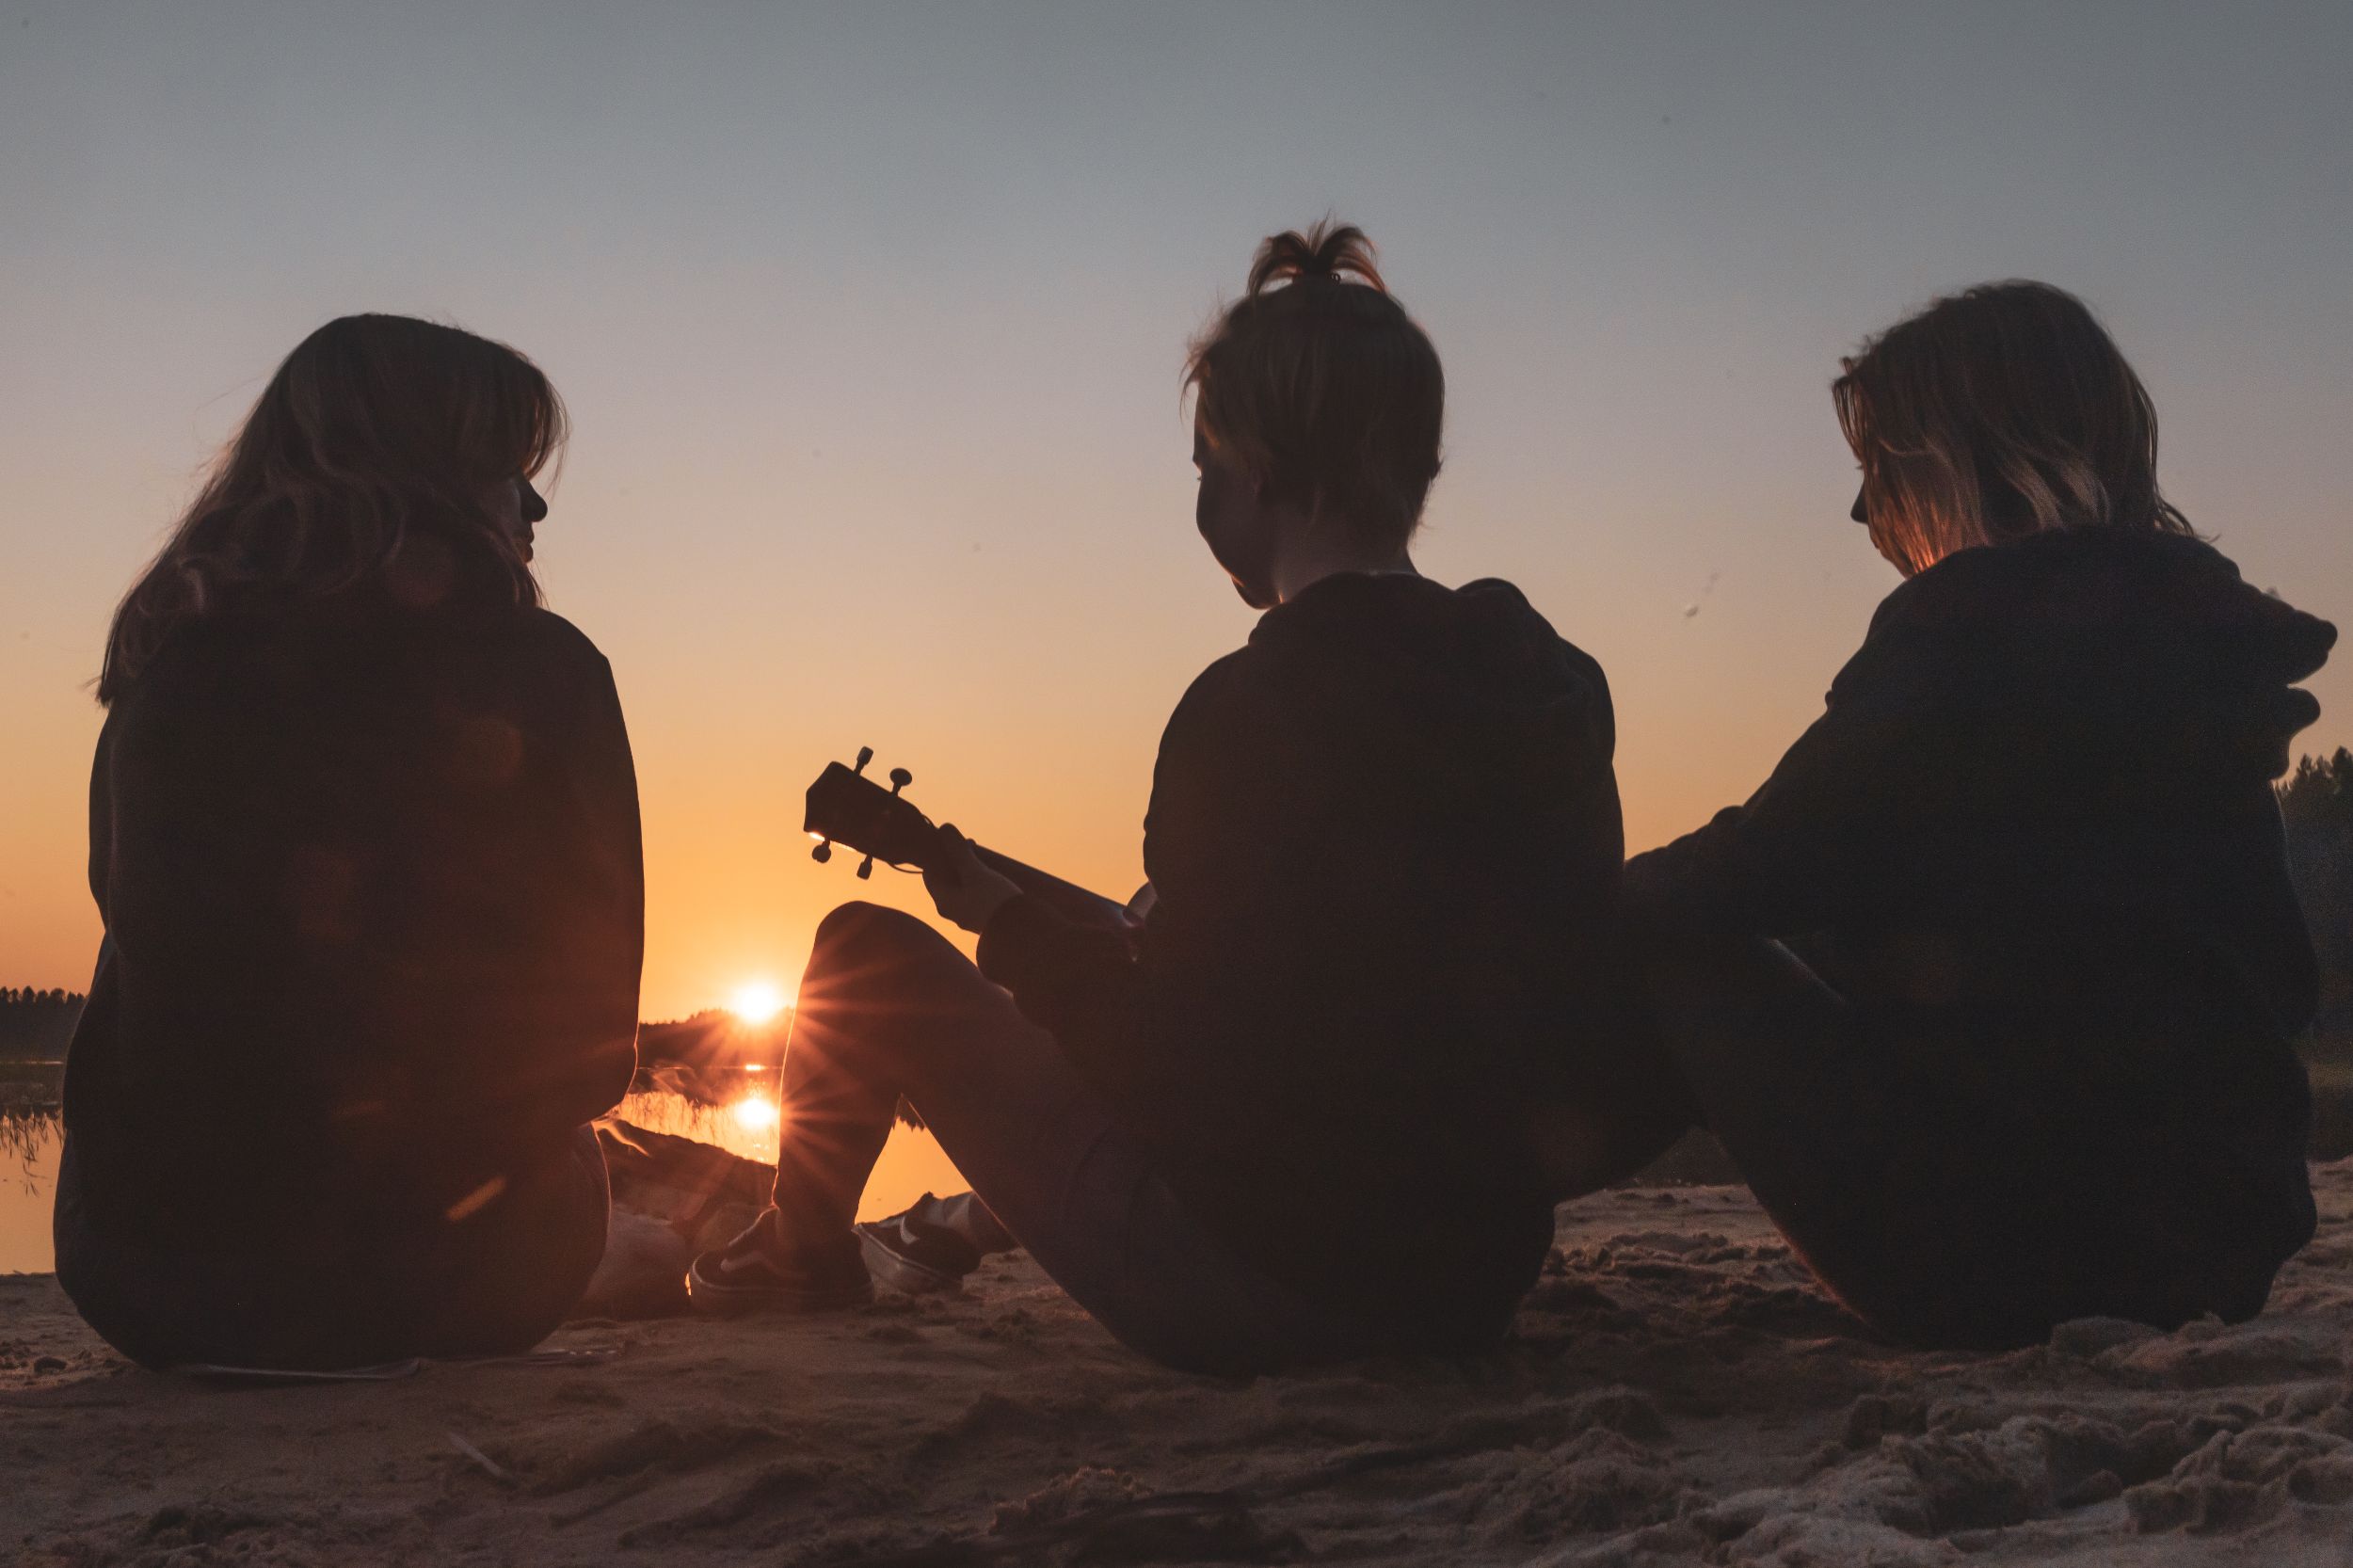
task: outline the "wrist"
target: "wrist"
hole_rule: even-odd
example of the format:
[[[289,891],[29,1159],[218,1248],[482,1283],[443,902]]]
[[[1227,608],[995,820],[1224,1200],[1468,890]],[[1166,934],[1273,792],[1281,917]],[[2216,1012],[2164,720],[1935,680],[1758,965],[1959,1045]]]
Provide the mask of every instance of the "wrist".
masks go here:
[[[1021,896],[1021,889],[1008,879],[994,878],[991,884],[978,892],[967,912],[972,922],[969,928],[975,936],[984,935],[994,918],[1006,906]]]

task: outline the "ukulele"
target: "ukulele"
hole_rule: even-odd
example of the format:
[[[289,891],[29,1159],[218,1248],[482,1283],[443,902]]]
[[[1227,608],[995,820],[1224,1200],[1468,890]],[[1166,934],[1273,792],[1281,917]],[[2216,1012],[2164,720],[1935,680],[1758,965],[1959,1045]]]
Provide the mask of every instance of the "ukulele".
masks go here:
[[[902,794],[914,778],[904,766],[890,770],[888,791],[864,774],[873,756],[872,747],[860,747],[855,767],[830,761],[807,792],[804,828],[817,841],[811,856],[821,863],[830,859],[836,843],[863,855],[856,876],[869,879],[876,860],[899,870],[952,875],[952,863],[944,832]],[[1125,931],[1135,924],[1120,903],[1063,880],[968,840],[972,852],[981,862],[1074,921]]]

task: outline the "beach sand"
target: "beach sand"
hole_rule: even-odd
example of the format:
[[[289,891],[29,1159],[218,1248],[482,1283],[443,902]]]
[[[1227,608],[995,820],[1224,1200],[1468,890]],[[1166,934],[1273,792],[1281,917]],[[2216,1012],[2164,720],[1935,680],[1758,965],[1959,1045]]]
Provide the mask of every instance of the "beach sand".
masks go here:
[[[2353,1409],[2344,1359],[2353,1323],[2353,1161],[2317,1166],[2324,1226],[2255,1323],[2160,1334],[2104,1320],[2065,1325],[2048,1346],[2000,1355],[1909,1352],[1875,1343],[1814,1288],[1739,1188],[1615,1191],[1562,1208],[1557,1252],[1505,1351],[1472,1362],[1386,1362],[1238,1384],[1175,1375],[1127,1353],[1082,1316],[1021,1256],[992,1260],[960,1299],[885,1299],[862,1313],[804,1320],[578,1322],[552,1343],[616,1352],[584,1367],[440,1366],[387,1384],[226,1388],[129,1369],[84,1330],[50,1276],[0,1275],[0,1558],[20,1564],[764,1563],[1353,1562],[1482,1564],[2343,1563],[2353,1558]]]

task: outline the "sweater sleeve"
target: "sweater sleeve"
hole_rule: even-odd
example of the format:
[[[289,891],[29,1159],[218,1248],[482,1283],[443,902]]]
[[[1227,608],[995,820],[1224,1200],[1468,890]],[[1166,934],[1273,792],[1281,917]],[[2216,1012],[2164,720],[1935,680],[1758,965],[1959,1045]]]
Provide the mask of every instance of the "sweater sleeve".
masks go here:
[[[596,1102],[594,1114],[611,1109],[627,1092],[636,1067],[635,1040],[644,949],[644,884],[641,815],[632,749],[611,666],[600,656],[585,690],[571,743],[571,784],[584,830],[578,844],[583,896],[570,956],[584,981],[585,1009],[580,1037],[588,1042],[583,1086],[585,1101]]]
[[[1005,904],[991,920],[977,951],[983,973],[1010,990],[1022,1013],[1055,1034],[1065,1052],[1083,1067],[1092,1054],[1124,1040],[1160,976],[1225,967],[1227,959],[1208,948],[1197,914],[1231,908],[1235,892],[1225,883],[1251,855],[1252,827],[1241,799],[1251,793],[1247,775],[1263,764],[1266,748],[1251,716],[1256,710],[1246,648],[1212,665],[1188,690],[1162,734],[1145,829],[1145,867],[1157,896],[1140,932],[1126,933],[1073,922],[1038,898],[1023,895]]]
[[[515,908],[520,966],[503,984],[513,1016],[497,1060],[481,1064],[489,1080],[472,1091],[519,1125],[561,1131],[602,1115],[625,1096],[633,1075],[645,918],[641,828],[632,756],[611,669],[602,656],[584,648],[569,680],[566,709],[551,730],[552,763],[543,787],[547,831],[528,892]]]
[[[1011,992],[1024,1015],[1065,1042],[1102,1033],[1121,1021],[1135,1002],[1138,971],[1129,939],[1123,932],[1073,922],[1034,895],[1024,894],[1002,905],[989,920],[976,952],[983,973]]]
[[[1786,752],[1764,784],[1742,805],[1725,808],[1701,828],[1627,863],[1622,904],[1634,929],[1664,934],[1788,936],[1863,916],[1883,902],[1904,858],[1887,852],[1915,832],[1945,785],[1937,776],[1934,738],[1940,684],[1949,665],[1944,628],[1909,616],[1892,598],[1863,647],[1834,680],[1822,714]]]

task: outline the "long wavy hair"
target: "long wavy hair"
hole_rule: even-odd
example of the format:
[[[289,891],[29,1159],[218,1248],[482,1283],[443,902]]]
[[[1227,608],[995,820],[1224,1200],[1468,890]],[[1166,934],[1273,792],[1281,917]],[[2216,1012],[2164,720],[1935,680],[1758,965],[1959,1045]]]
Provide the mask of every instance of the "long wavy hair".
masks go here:
[[[1387,542],[1401,544],[1412,535],[1440,467],[1445,376],[1433,343],[1385,288],[1371,245],[1360,229],[1325,220],[1306,231],[1279,232],[1262,242],[1248,276],[1247,292],[1191,344],[1183,383],[1195,396],[1196,422],[1214,448],[1227,449],[1279,499],[1326,507]]]
[[[429,604],[461,592],[483,593],[521,605],[540,602],[539,588],[520,551],[491,507],[498,484],[536,473],[558,456],[568,429],[563,405],[545,375],[517,350],[452,327],[386,313],[336,318],[312,333],[284,360],[160,552],[121,601],[112,623],[96,695],[109,705],[183,624],[229,612],[328,598],[376,584],[406,603]]]
[[[1843,364],[1832,392],[1842,429],[1863,468],[1863,505],[1875,544],[1908,572],[1919,571],[1959,549],[2012,539],[2051,528],[2096,526],[2192,534],[2187,519],[2162,495],[2156,480],[2157,419],[2146,388],[2088,307],[2072,294],[2041,282],[2014,280],[1978,285],[1936,301],[1871,339]]]

